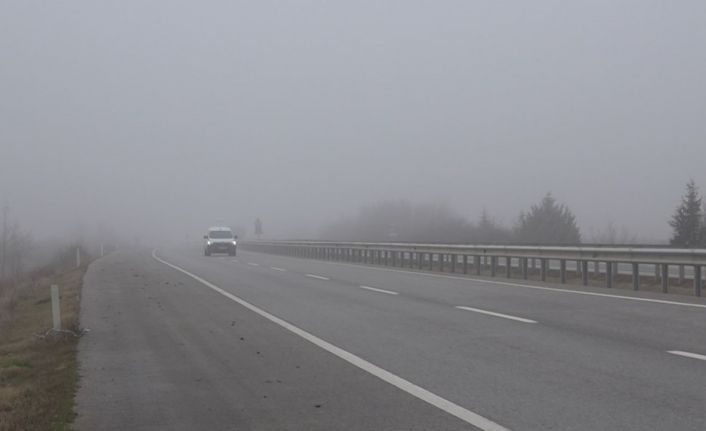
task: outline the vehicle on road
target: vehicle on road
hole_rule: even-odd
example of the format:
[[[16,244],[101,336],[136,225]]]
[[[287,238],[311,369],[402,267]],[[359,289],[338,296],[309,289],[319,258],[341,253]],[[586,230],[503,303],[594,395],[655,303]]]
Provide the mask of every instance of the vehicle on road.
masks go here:
[[[204,235],[205,242],[204,245],[204,255],[209,256],[213,253],[226,253],[231,256],[235,256],[237,248],[237,235],[234,235],[231,229],[227,227],[210,227],[206,236]]]

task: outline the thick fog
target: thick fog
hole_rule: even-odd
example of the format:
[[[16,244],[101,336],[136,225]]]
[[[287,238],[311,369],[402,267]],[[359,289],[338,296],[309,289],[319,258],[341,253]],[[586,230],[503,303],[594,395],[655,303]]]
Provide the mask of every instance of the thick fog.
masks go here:
[[[210,224],[241,226],[251,232],[254,219],[260,217],[268,237],[315,237],[322,227],[371,203],[393,199],[447,205],[471,220],[485,209],[506,225],[512,225],[520,212],[549,192],[573,210],[583,233],[611,224],[626,226],[646,242],[665,241],[670,236],[668,221],[690,177],[706,189],[706,3],[702,1],[348,1],[237,2],[231,1],[6,1],[0,1],[0,201],[9,204],[12,216],[37,237],[109,228],[128,238],[198,238]]]

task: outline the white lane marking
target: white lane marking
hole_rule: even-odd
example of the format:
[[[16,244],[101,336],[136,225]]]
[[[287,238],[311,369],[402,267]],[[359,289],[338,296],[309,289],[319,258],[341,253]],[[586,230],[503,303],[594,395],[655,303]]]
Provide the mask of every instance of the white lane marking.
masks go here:
[[[486,431],[510,431],[510,430],[482,416],[437,395],[363,359],[318,337],[226,291],[198,276],[176,265],[170,263],[158,257],[154,248],[152,255],[154,259],[172,268],[181,272],[202,284],[289,331],[353,365],[386,382],[417,398],[430,404],[474,426]]]
[[[286,270],[287,269],[271,266],[270,269],[278,271],[285,272]]]
[[[525,323],[533,323],[531,324],[537,323],[536,321],[524,318],[514,316],[495,312],[464,306],[457,306],[454,308],[470,311],[488,315],[517,321]]]
[[[330,280],[330,278],[322,276],[311,274],[304,274],[308,277],[322,280],[326,280],[326,281]]]
[[[515,287],[522,287],[532,289],[563,293],[601,297],[656,303],[699,308],[706,308],[706,304],[687,303],[675,301],[626,296],[593,292],[556,288],[509,282],[507,282],[456,276],[425,273],[412,270],[397,270],[364,265],[349,264],[336,262],[318,261],[315,262],[326,264],[362,268],[366,268],[374,270],[412,275],[468,281]]]
[[[259,265],[258,263],[248,262],[248,265],[255,266],[259,266]]]
[[[359,286],[359,287],[367,290],[386,294],[393,295],[398,295],[399,293],[397,292],[386,290],[368,286],[362,285]]]
[[[706,355],[703,355],[689,352],[681,351],[668,351],[668,353],[680,356],[706,361]]]

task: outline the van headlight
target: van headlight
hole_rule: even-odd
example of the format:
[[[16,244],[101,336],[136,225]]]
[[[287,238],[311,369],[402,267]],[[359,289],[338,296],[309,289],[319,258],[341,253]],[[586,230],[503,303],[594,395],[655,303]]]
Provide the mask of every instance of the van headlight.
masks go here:
[[[237,244],[237,243],[234,239],[234,241],[232,241],[232,243],[235,247]]]
[[[209,239],[207,242],[207,245],[211,246],[209,245],[211,245],[211,241]]]

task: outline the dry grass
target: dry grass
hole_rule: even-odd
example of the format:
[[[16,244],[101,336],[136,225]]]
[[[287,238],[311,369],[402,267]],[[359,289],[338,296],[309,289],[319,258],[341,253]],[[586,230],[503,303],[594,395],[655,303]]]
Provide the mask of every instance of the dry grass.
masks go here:
[[[59,259],[50,266],[34,273],[26,279],[12,285],[0,286],[0,313],[3,317],[0,321],[0,431],[21,430],[68,430],[74,417],[73,402],[77,379],[76,351],[78,338],[71,336],[39,338],[37,334],[43,334],[52,326],[51,315],[50,284],[59,284],[61,295],[62,328],[77,331],[78,325],[80,289],[86,266],[69,270],[65,260]]]

